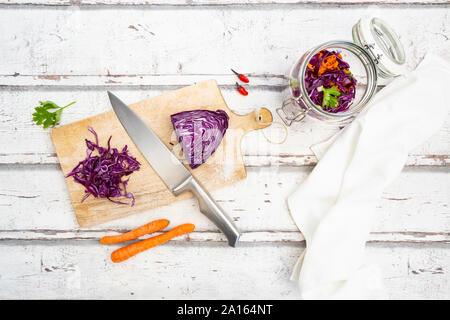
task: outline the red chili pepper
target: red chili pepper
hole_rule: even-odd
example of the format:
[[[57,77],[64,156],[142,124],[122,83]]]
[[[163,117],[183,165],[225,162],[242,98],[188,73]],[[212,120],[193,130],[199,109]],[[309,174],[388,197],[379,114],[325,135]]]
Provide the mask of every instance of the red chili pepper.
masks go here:
[[[231,70],[232,72],[236,74],[241,81],[245,83],[249,83],[249,79],[243,74],[238,73],[232,69]]]
[[[249,95],[248,94],[248,93],[244,87],[240,85],[236,82],[236,87],[239,93],[245,96]]]

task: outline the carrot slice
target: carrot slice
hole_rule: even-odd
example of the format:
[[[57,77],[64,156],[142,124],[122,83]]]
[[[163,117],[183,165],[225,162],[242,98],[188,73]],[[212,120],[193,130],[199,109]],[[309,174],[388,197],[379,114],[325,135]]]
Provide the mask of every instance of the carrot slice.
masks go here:
[[[164,243],[175,237],[188,233],[192,232],[196,227],[192,224],[188,223],[187,224],[183,224],[176,227],[167,232],[157,236],[152,237],[116,250],[111,254],[111,260],[115,263],[121,262],[141,252]]]
[[[158,231],[163,229],[169,225],[169,221],[166,219],[160,219],[151,222],[147,224],[135,229],[128,232],[120,235],[110,236],[105,236],[100,239],[100,243],[105,244],[109,244],[122,242],[130,240],[135,239],[146,234]]]

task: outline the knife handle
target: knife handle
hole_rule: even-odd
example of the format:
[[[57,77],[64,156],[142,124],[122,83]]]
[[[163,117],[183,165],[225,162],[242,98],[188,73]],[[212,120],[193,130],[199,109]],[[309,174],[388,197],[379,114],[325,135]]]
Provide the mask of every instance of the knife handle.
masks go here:
[[[191,191],[198,200],[200,211],[206,216],[224,233],[228,240],[228,244],[233,247],[235,247],[240,237],[240,233],[228,215],[223,210],[213,199],[211,196],[192,175],[179,186],[173,190],[174,195],[178,195],[186,191]]]

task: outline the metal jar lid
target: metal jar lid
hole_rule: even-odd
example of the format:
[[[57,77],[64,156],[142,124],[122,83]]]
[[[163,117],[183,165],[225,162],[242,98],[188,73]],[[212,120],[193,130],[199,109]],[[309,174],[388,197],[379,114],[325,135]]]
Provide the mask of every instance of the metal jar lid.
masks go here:
[[[404,74],[407,70],[405,63],[406,62],[404,49],[397,34],[381,19],[374,17],[362,17],[353,27],[352,31],[354,42],[366,49],[373,59],[377,67],[379,76],[386,78],[390,78]]]

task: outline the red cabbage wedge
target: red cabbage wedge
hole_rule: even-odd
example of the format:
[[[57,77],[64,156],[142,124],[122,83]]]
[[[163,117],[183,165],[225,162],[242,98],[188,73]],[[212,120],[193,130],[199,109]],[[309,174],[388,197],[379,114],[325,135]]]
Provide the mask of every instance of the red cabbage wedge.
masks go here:
[[[228,126],[229,117],[225,111],[221,110],[214,111],[204,110],[193,110],[191,111],[185,111],[171,115],[171,119],[176,135],[177,139],[180,144],[186,159],[193,170],[205,162],[216,150],[220,144]]]

